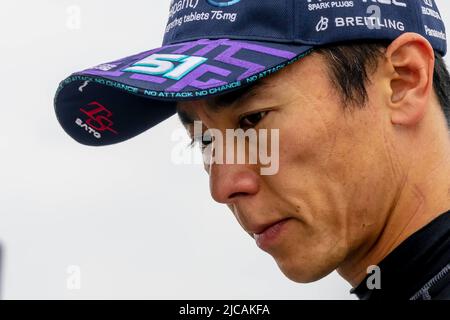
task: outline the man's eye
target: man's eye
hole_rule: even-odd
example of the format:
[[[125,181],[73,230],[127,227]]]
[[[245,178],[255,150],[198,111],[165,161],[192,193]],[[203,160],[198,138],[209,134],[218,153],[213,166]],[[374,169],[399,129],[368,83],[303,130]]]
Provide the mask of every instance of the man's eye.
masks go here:
[[[268,113],[268,111],[261,111],[263,112],[259,112],[247,115],[239,119],[239,127],[244,129],[247,128],[251,128],[256,126]]]
[[[200,135],[202,136],[193,137],[190,144],[192,146],[196,144],[197,143],[199,144],[202,150],[206,148],[207,146],[211,144],[213,139],[211,135],[205,134]]]

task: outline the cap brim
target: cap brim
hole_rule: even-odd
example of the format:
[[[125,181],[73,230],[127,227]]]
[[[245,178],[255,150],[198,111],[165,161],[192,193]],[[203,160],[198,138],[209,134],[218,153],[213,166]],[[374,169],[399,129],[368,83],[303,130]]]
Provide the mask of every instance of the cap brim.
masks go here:
[[[61,83],[56,94],[54,103],[57,119],[68,134],[77,141],[85,145],[98,146],[114,144],[127,140],[149,129],[176,113],[176,101],[200,99],[229,92],[250,84],[279,70],[309,53],[313,47],[292,44],[224,39],[215,40],[203,39],[165,46],[79,72],[72,75]]]

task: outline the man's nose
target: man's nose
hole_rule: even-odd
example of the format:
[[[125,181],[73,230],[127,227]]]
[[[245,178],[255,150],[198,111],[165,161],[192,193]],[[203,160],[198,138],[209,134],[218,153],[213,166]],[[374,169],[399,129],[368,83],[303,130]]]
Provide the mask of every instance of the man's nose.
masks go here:
[[[214,200],[220,203],[228,204],[232,204],[244,196],[250,196],[256,194],[259,190],[259,176],[249,165],[233,164],[213,164],[209,166],[210,184],[210,191]]]

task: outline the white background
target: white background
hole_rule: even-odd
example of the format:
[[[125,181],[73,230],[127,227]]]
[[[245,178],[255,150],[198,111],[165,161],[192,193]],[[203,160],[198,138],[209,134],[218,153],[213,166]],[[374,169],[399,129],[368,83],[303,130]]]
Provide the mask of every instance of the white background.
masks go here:
[[[175,144],[171,139],[172,132],[181,126],[174,117],[127,143],[105,148],[90,148],[79,145],[69,138],[58,125],[53,110],[52,100],[58,83],[72,72],[160,46],[168,14],[169,0],[7,0],[0,3],[0,241],[3,247],[2,297],[6,299],[119,299],[355,299],[348,293],[351,287],[335,273],[313,284],[295,284],[284,277],[271,257],[257,248],[254,242],[240,227],[226,207],[213,202],[209,194],[207,176],[200,166],[176,165],[171,161],[171,151]],[[81,271],[81,289],[72,291],[67,286],[67,268],[71,265],[79,266]],[[76,29],[70,20],[71,6],[81,9],[80,29]],[[442,14],[448,23],[450,6],[448,1],[438,0]]]

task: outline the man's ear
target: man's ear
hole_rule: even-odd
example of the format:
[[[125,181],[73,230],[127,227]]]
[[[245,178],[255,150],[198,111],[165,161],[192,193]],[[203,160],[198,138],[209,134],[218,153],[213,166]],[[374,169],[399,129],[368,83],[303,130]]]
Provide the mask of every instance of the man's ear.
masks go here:
[[[390,81],[390,88],[392,92],[389,104],[391,112],[391,123],[398,125],[411,126],[416,124],[423,118],[432,96],[433,88],[433,79],[435,59],[433,48],[427,40],[419,34],[411,33],[403,34],[390,44],[386,51],[386,56],[387,60],[391,65],[389,69],[393,70]]]

